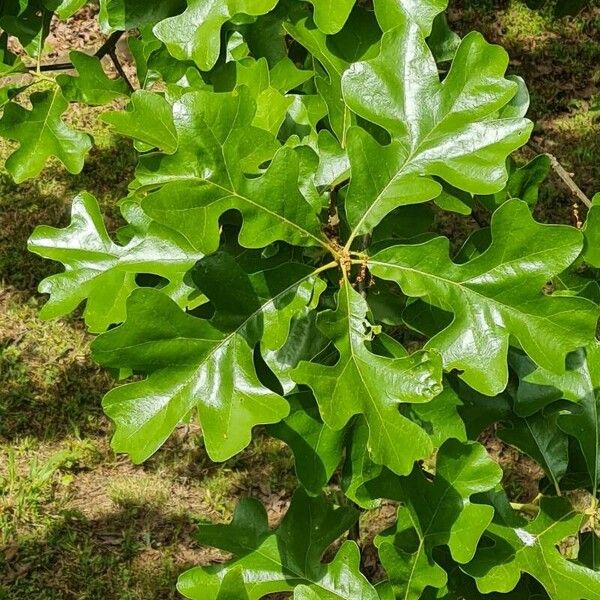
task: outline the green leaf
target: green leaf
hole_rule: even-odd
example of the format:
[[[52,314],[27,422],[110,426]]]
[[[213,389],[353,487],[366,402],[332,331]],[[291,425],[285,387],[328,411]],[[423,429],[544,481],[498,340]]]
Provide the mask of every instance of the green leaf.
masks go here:
[[[185,0],[160,0],[160,2],[148,2],[148,0],[100,0],[100,20],[106,22],[111,30],[126,30],[138,28],[149,23],[153,23],[180,12],[185,8]]]
[[[318,28],[326,34],[335,34],[343,27],[354,5],[355,0],[306,0],[314,5],[314,9],[313,18]]]
[[[182,14],[168,18],[158,23],[154,28],[155,35],[164,43],[171,54],[179,60],[192,60],[204,71],[210,70],[215,64],[218,58],[220,50],[220,34],[222,26],[235,15],[242,14],[257,16],[267,13],[276,6],[278,0],[187,0],[187,8]]]
[[[311,498],[299,489],[294,495],[290,506],[280,525],[273,531],[269,531],[266,511],[258,501],[249,499],[239,502],[232,522],[227,525],[199,525],[198,535],[199,541],[232,553],[235,557],[227,563],[210,567],[198,567],[181,574],[177,588],[185,597],[195,600],[211,600],[217,597],[229,573],[233,570],[241,571],[249,598],[257,600],[269,594],[295,590],[294,598],[306,600],[318,599],[325,600],[378,600],[378,595],[359,570],[359,550],[354,542],[345,542],[331,563],[325,565],[319,562],[326,549],[357,520],[358,513],[350,508],[333,508],[323,497]]]
[[[583,229],[585,237],[585,244],[583,256],[587,264],[600,269],[600,192],[592,198],[592,207],[589,209]]]
[[[279,81],[275,80],[275,84],[284,86],[282,90],[275,87],[272,82],[267,61],[264,57],[258,61],[248,58],[236,63],[237,76],[236,87],[247,86],[256,104],[256,113],[253,120],[252,125],[269,131],[272,135],[276,136],[290,107],[293,102],[293,98],[282,93],[288,85],[294,82],[283,79]]]
[[[9,36],[5,32],[0,35],[0,75],[3,77],[17,73],[23,73],[28,71],[20,57],[16,55],[8,49],[8,44]]]
[[[68,314],[86,300],[84,315],[87,324],[92,332],[103,332],[111,325],[125,320],[125,302],[131,291],[137,288],[136,274],[153,274],[169,280],[163,291],[184,305],[191,290],[184,282],[184,276],[203,255],[194,249],[177,233],[150,221],[135,205],[122,205],[123,212],[133,232],[131,240],[124,246],[116,245],[107,233],[96,198],[83,192],[73,200],[70,225],[63,229],[44,226],[37,227],[29,240],[29,250],[46,258],[64,263],[65,269],[63,273],[52,275],[40,282],[39,292],[50,294],[50,298],[41,311],[41,317],[52,318]]]
[[[413,421],[421,426],[430,436],[434,448],[438,448],[448,440],[453,439],[463,441],[467,440],[465,424],[459,413],[459,409],[462,405],[461,400],[450,386],[446,385],[443,390],[433,401],[423,404],[415,404],[411,406],[410,416]]]
[[[320,223],[315,210],[299,191],[300,163],[297,151],[288,147],[280,148],[274,137],[266,131],[251,126],[256,108],[246,87],[230,93],[196,92],[185,94],[174,106],[180,146],[172,156],[152,155],[142,158],[137,172],[139,184],[146,188],[164,187],[143,201],[143,207],[154,219],[180,232],[203,252],[210,253],[218,247],[221,215],[228,210],[235,209],[242,213],[244,220],[239,236],[240,242],[246,248],[262,248],[279,239],[295,245],[325,245]],[[262,177],[249,178],[245,174],[257,171],[261,162],[273,158]]]
[[[312,395],[306,391],[287,397],[290,404],[290,414],[283,421],[268,428],[269,433],[282,440],[291,448],[294,455],[296,473],[300,482],[307,492],[312,495],[318,495],[329,481],[339,464],[342,457],[345,434],[344,430],[332,430],[322,422],[318,408]]]
[[[314,71],[306,69],[299,69],[290,58],[286,57],[276,63],[270,72],[270,85],[284,94],[300,86],[310,80],[314,75]]]
[[[379,479],[366,485],[377,490],[374,494],[402,501],[395,526],[377,537],[376,542],[382,563],[388,574],[397,597],[409,600],[419,600],[427,587],[440,588],[446,584],[447,574],[434,558],[433,550],[440,546],[447,545],[454,560],[460,563],[467,563],[473,558],[481,535],[491,522],[494,512],[491,506],[472,503],[469,496],[492,489],[499,483],[502,477],[502,470],[488,455],[484,447],[476,443],[462,443],[455,440],[449,440],[443,444],[437,455],[436,474],[432,482],[417,465],[409,476],[400,478],[384,473]]]
[[[290,15],[291,20],[284,23],[285,30],[299,43],[306,48],[327,73],[318,72],[315,78],[316,89],[327,105],[331,127],[342,147],[345,148],[348,129],[355,120],[342,95],[342,76],[353,61],[374,57],[377,53],[380,42],[380,31],[372,12],[354,9],[344,29],[334,36],[328,36],[317,28],[312,19]]]
[[[245,587],[242,569],[231,569],[223,578],[219,592],[215,600],[249,600],[249,597]]]
[[[550,160],[548,155],[543,154],[537,156],[533,159],[521,167],[517,167],[516,163],[510,158],[508,167],[509,175],[506,187],[491,198],[489,204],[493,209],[498,205],[512,198],[517,198],[526,202],[529,206],[533,206],[537,203],[540,185],[547,179],[550,171]],[[486,204],[486,198],[482,198],[483,203]]]
[[[207,451],[212,460],[221,461],[228,459],[248,445],[254,425],[278,422],[288,414],[288,404],[277,394],[268,389],[257,379],[252,353],[258,341],[265,348],[276,349],[286,341],[292,317],[317,298],[322,290],[314,270],[306,265],[286,263],[279,267],[248,276],[223,252],[204,259],[200,274],[202,289],[215,306],[216,312],[211,322],[182,313],[179,307],[158,290],[135,290],[127,301],[127,319],[125,324],[102,335],[93,342],[94,357],[104,365],[148,373],[147,379],[117,388],[106,395],[103,405],[107,415],[114,420],[117,428],[113,441],[115,451],[128,453],[134,462],[142,462],[159,448],[182,419],[195,407],[202,427]],[[228,273],[230,287],[223,288],[221,276]]]
[[[535,460],[544,470],[551,481],[558,495],[561,493],[559,482],[566,472],[568,463],[568,440],[566,435],[558,429],[556,416],[545,412],[522,418],[515,417],[510,421],[511,427],[502,429],[497,433],[500,439],[515,447]]]
[[[60,19],[66,19],[70,17],[81,8],[86,4],[87,0],[59,0],[57,6],[48,6],[57,13]],[[52,5],[56,4],[56,2],[51,2]]]
[[[364,414],[370,429],[368,445],[374,461],[402,475],[411,471],[414,461],[427,457],[432,451],[431,441],[425,432],[400,413],[399,404],[427,402],[441,392],[441,370],[437,354],[420,352],[404,358],[389,358],[373,354],[365,345],[373,336],[366,318],[368,308],[364,299],[345,280],[338,295],[336,310],[321,313],[318,323],[320,328],[334,343],[339,353],[339,360],[333,367],[303,361],[291,375],[299,383],[308,385],[314,391],[324,422],[332,429],[341,430],[355,414]]]
[[[585,566],[595,571],[600,571],[600,538],[595,532],[587,531],[580,534],[579,538],[580,547],[578,555],[578,560]]]
[[[580,368],[585,361],[585,354],[579,350],[567,355],[565,372],[561,374],[556,374],[540,368],[524,353],[512,350],[509,355],[509,363],[518,376],[518,385],[515,396],[514,412],[521,417],[528,417],[550,405],[557,400],[562,399],[577,403],[587,392],[587,383],[581,376]]]
[[[368,447],[369,429],[364,417],[358,417],[347,434],[345,458],[342,473],[342,488],[347,498],[363,509],[370,509],[377,508],[380,504],[380,498],[370,494],[365,484],[377,478],[381,473],[384,467],[375,464],[370,457]]]
[[[600,343],[595,340],[590,345],[571,354],[567,359],[567,370],[562,374],[557,374],[531,364],[526,376],[521,379],[516,400],[524,397],[527,402],[527,413],[531,412],[530,406],[537,407],[544,403],[560,399],[572,402],[571,406],[563,406],[557,422],[559,428],[579,442],[586,463],[593,492],[597,491],[600,477]],[[560,431],[552,430],[547,422],[544,428],[549,428],[547,435],[551,435],[558,442]]]
[[[71,173],[79,173],[83,168],[85,156],[91,147],[90,137],[71,128],[60,118],[69,106],[58,88],[53,92],[37,92],[29,96],[33,109],[28,110],[14,103],[10,103],[5,107],[3,116],[0,120],[0,135],[19,142],[20,146],[6,161],[6,168],[18,184],[39,174],[48,159],[53,156],[59,159]]]
[[[378,21],[383,30],[387,31],[396,27],[399,22],[408,18],[412,19],[418,26],[425,38],[430,35],[435,18],[446,9],[449,0],[375,0],[375,9]]]
[[[573,389],[565,388],[563,391],[565,395],[577,394],[580,406],[575,406],[557,419],[559,427],[578,441],[585,459],[592,486],[592,495],[596,495],[600,478],[600,345],[599,341],[595,341],[585,349],[585,360],[581,354],[581,360],[578,369],[580,376],[580,385]]]
[[[0,28],[3,33],[16,37],[29,56],[36,58],[42,53],[45,42],[50,30],[50,26],[52,18],[52,11],[47,8],[42,0],[10,0],[3,3],[0,15]]]
[[[460,44],[461,38],[455,33],[449,27],[445,13],[441,13],[436,16],[433,22],[431,33],[428,38],[427,42],[435,58],[436,62],[440,62],[449,61],[453,59]]]
[[[281,348],[273,351],[269,350],[263,351],[263,357],[268,366],[275,374],[285,393],[289,393],[297,387],[291,376],[292,371],[297,367],[301,360],[310,360],[324,352],[329,341],[316,326],[316,317],[315,306],[310,305],[305,314],[296,315],[291,324],[289,338]]]
[[[479,591],[484,594],[495,591],[508,592],[515,588],[523,573],[528,573],[542,584],[552,600],[596,600],[600,598],[600,573],[568,560],[561,555],[557,546],[567,538],[577,534],[584,516],[575,512],[565,498],[542,498],[539,513],[535,520],[527,524],[515,514],[509,515],[508,522],[497,517],[484,535],[493,545],[481,546],[472,562],[464,568],[468,574],[476,578]]]
[[[132,94],[128,111],[114,111],[101,114],[101,119],[112,126],[116,132],[147,144],[151,147],[155,147],[168,154],[174,153],[178,147],[178,137],[173,118],[173,107],[159,94],[143,90],[138,90]]]
[[[410,404],[404,408],[404,414],[428,433],[433,445],[437,450],[447,439],[455,439],[466,442],[467,437],[464,423],[458,411],[464,404],[446,380],[443,391],[430,402]],[[377,345],[380,354],[394,358],[405,358],[410,356],[404,347],[397,343],[389,336],[382,334],[375,339],[373,346]],[[373,298],[373,291],[369,291],[369,297]]]
[[[389,212],[397,206],[427,201],[439,195],[442,187],[432,176],[441,177],[453,186],[471,193],[493,193],[502,189],[507,179],[505,164],[507,155],[527,141],[532,124],[524,119],[497,119],[497,113],[516,93],[517,85],[503,77],[509,59],[503,49],[487,44],[480,34],[472,33],[463,39],[447,76],[440,82],[437,66],[421,32],[414,22],[399,14],[398,26],[383,36],[380,56],[372,60],[355,63],[344,73],[342,84],[345,101],[354,112],[390,132],[393,142],[383,147],[361,128],[352,128],[348,133],[348,147],[352,176],[345,207],[354,236],[368,233]]]
[[[123,79],[110,79],[105,73],[99,58],[80,52],[72,51],[69,56],[72,63],[79,73],[78,77],[62,74],[57,76],[56,81],[61,88],[64,96],[69,101],[83,102],[92,105],[102,105],[111,102],[117,98],[129,95],[129,88]]]
[[[529,356],[540,366],[557,373],[565,372],[565,354],[593,340],[598,313],[595,304],[582,298],[545,296],[542,290],[548,280],[568,267],[579,255],[582,245],[581,232],[568,226],[543,225],[534,221],[526,204],[519,201],[508,201],[495,212],[492,219],[492,243],[483,254],[462,265],[450,261],[448,239],[439,237],[421,244],[388,248],[377,254],[369,262],[370,270],[379,278],[396,281],[408,296],[421,298],[443,310],[455,312],[452,323],[428,341],[427,347],[441,351],[445,369],[460,369],[462,377],[470,386],[487,395],[495,395],[504,389],[508,380],[507,355],[510,335],[514,337]]]

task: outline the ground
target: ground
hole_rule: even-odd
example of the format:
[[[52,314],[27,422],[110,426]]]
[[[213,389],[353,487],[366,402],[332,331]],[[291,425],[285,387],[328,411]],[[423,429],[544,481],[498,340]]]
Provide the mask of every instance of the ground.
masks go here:
[[[293,487],[293,461],[282,443],[259,436],[245,452],[224,465],[213,465],[206,456],[197,430],[183,426],[155,457],[140,467],[110,450],[111,424],[102,416],[101,397],[113,384],[112,376],[95,366],[89,357],[89,341],[78,315],[45,323],[36,316],[45,298],[35,292],[38,282],[56,267],[26,252],[26,240],[36,224],[66,225],[71,198],[84,189],[99,197],[111,229],[117,225],[116,202],[125,195],[135,160],[130,143],[114,136],[96,123],[94,111],[73,111],[69,118],[92,133],[97,143],[82,174],[72,177],[57,164],[50,164],[39,179],[16,186],[5,172],[0,173],[0,599],[161,600],[177,597],[174,586],[178,573],[190,566],[220,559],[220,555],[194,541],[194,530],[197,520],[227,520],[238,498],[249,495],[266,502],[273,524],[280,518]],[[592,110],[594,96],[600,93],[600,4],[575,18],[557,21],[549,15],[530,11],[518,1],[506,2],[462,0],[452,3],[450,20],[462,34],[474,28],[507,48],[511,56],[510,70],[526,78],[532,95],[531,117],[536,121],[535,139],[560,159],[589,196],[600,188],[600,124]],[[505,470],[506,486],[515,501],[530,501],[541,473],[537,466],[508,447],[490,441],[488,445]],[[559,181],[553,179],[542,190],[539,212],[547,221],[569,220],[573,211],[573,200]],[[102,41],[82,18],[56,32],[53,44],[84,48]],[[387,506],[363,524],[366,537],[386,523],[393,512]],[[6,143],[0,149],[2,159],[11,151]],[[367,552],[366,567],[373,567],[373,556]],[[451,232],[454,222],[438,224]]]

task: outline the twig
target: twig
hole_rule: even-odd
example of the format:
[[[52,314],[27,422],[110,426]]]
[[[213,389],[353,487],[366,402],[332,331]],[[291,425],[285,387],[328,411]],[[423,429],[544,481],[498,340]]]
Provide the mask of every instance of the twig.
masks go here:
[[[570,174],[563,167],[555,156],[550,153],[545,151],[541,146],[532,140],[530,140],[528,144],[531,148],[539,154],[545,154],[550,158],[551,166],[554,171],[568,188],[574,196],[575,196],[589,208],[592,206],[592,202],[587,196],[579,187]]]
[[[119,40],[122,36],[124,32],[122,31],[117,31],[112,34],[109,37],[95,53],[94,56],[100,59],[107,55],[112,56],[115,51],[116,46]],[[28,71],[35,71],[42,72],[74,69],[72,62],[64,62],[62,63],[50,63],[37,65],[28,67]],[[115,65],[119,72],[119,67],[115,64]]]
[[[118,58],[115,47],[108,53],[118,73],[123,79],[127,85],[129,89],[133,92],[135,88],[134,87],[128,78]]]
[[[96,57],[101,58],[109,54],[115,49],[117,44],[119,40],[122,36],[124,32],[122,31],[117,31],[112,33],[109,37],[104,43],[97,51],[95,54]]]
[[[74,68],[74,64],[68,63],[44,64],[40,65],[39,71],[42,72],[52,71],[65,70],[69,70]],[[32,67],[28,70],[32,71],[36,69]]]
[[[358,290],[362,297],[366,298],[368,289],[370,282],[370,277],[367,266],[365,261],[360,267],[360,271],[356,281]],[[362,239],[361,247],[364,251],[370,245],[371,239],[371,234],[365,234]]]

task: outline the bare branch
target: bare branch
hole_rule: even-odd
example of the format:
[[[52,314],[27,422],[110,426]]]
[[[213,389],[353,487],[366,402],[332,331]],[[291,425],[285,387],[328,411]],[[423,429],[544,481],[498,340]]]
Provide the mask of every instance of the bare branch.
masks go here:
[[[124,32],[122,31],[117,31],[112,34],[109,37],[99,49],[94,54],[94,56],[100,59],[107,55],[113,56],[112,55],[115,51],[116,46],[119,40],[122,36]],[[65,62],[61,63],[48,63],[39,65],[39,71],[43,72],[65,70],[69,70],[74,69],[74,65],[70,62]],[[38,66],[27,67],[29,71],[34,71],[38,70]],[[115,64],[118,72],[120,68]]]
[[[578,198],[582,202],[589,208],[592,206],[592,202],[587,196],[579,187],[572,177],[564,168],[555,156],[550,153],[545,151],[541,146],[532,140],[530,140],[528,144],[533,150],[539,154],[546,154],[549,158],[551,162],[551,166],[553,170],[568,188],[574,196]]]
[[[109,55],[119,75],[123,78],[132,93],[135,89],[134,87],[128,78],[120,62],[114,47],[109,53]]]

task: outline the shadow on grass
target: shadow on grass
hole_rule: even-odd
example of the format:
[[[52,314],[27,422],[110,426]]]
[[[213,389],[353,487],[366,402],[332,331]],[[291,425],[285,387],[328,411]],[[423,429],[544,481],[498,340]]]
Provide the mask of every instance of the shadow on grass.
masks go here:
[[[74,433],[78,435],[91,435],[106,432],[107,422],[102,418],[101,399],[110,386],[109,376],[88,361],[60,362],[44,365],[38,372],[32,373],[28,357],[13,353],[1,352],[0,360],[0,439],[9,442],[25,436],[47,441],[61,439]]]
[[[65,513],[55,520],[42,536],[23,539],[19,544],[0,554],[0,599],[5,600],[19,600],[25,598],[33,600],[125,600],[166,600],[180,597],[175,588],[178,574],[202,560],[203,553],[192,548],[193,522],[183,515],[169,515],[158,509],[130,505],[95,519],[87,519],[79,513]],[[212,556],[205,551],[207,561]]]
[[[450,23],[462,36],[473,30],[481,31],[488,41],[502,45],[511,57],[508,72],[523,76],[531,94],[531,107],[528,116],[537,123],[534,135],[545,150],[555,154],[567,169],[575,173],[575,180],[590,197],[600,187],[600,126],[590,110],[594,97],[600,93],[600,3],[596,0],[575,18],[556,19],[552,16],[551,5],[543,11],[531,11],[519,0],[457,0],[451,2]],[[542,192],[540,202],[553,211],[555,203],[572,203],[569,193],[558,180],[552,179]]]

